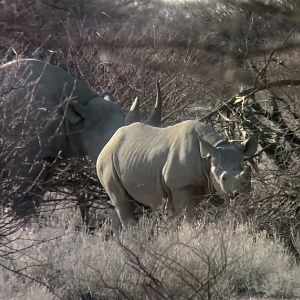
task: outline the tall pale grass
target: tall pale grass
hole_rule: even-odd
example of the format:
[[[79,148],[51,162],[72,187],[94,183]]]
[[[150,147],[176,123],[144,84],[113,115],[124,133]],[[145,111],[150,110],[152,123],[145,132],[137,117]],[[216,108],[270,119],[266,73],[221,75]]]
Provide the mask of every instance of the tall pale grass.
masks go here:
[[[2,269],[0,283],[0,299],[76,299],[83,297],[91,297],[97,299],[225,299],[237,294],[260,294],[284,297],[295,296],[300,290],[300,270],[276,239],[272,241],[267,239],[264,232],[256,233],[250,224],[235,224],[227,218],[216,224],[206,224],[201,220],[192,224],[183,222],[175,227],[163,219],[153,218],[142,218],[138,225],[122,232],[117,236],[107,239],[105,226],[91,235],[74,230],[77,221],[72,218],[72,211],[53,223],[32,232],[25,233],[10,246],[16,249],[22,249],[14,255],[16,259],[8,264],[7,259],[0,262],[39,281],[35,282]]]

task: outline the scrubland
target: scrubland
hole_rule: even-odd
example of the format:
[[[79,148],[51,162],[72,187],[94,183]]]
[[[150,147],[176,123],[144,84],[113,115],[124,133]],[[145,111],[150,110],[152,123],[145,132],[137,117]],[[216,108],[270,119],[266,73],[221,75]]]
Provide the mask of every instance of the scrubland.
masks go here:
[[[259,136],[260,148],[251,165],[253,170],[251,196],[245,197],[230,207],[223,205],[212,209],[206,202],[202,204],[193,224],[161,215],[142,216],[137,225],[120,233],[111,233],[109,220],[104,218],[111,205],[95,174],[95,167],[86,158],[63,161],[40,187],[46,192],[38,219],[26,226],[12,216],[6,205],[5,199],[9,193],[4,182],[9,171],[7,160],[11,155],[4,146],[5,104],[0,97],[0,299],[253,299],[260,298],[291,299],[300,298],[300,271],[298,263],[300,251],[300,180],[299,51],[299,5],[297,1],[234,0],[194,1],[173,0],[105,1],[100,0],[28,1],[0,1],[0,61],[4,63],[20,57],[32,57],[48,61],[87,81],[96,92],[111,91],[125,113],[136,96],[140,98],[142,115],[148,114],[154,102],[156,78],[160,80],[163,96],[163,125],[167,126],[184,120],[197,118],[210,123],[230,140],[241,140],[253,134]],[[78,207],[90,216],[89,220],[80,217]]]
[[[108,224],[90,234],[76,230],[76,213],[72,210],[64,210],[50,215],[41,222],[39,228],[28,228],[11,236],[10,249],[1,259],[1,272],[0,299],[227,299],[244,295],[256,296],[260,295],[284,299],[300,295],[300,269],[275,235],[271,240],[264,231],[257,232],[251,223],[238,223],[228,214],[214,223],[198,220],[191,224],[182,220],[176,224],[168,222],[165,216],[142,217],[137,225],[113,237],[107,237]],[[6,269],[17,270],[23,274],[14,273]]]

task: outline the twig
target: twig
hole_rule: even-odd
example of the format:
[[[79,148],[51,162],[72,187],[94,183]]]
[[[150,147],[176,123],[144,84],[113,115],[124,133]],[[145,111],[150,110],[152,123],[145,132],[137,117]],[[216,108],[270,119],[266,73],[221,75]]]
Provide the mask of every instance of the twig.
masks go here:
[[[233,104],[235,100],[239,97],[243,97],[247,98],[259,91],[267,89],[274,87],[285,86],[296,86],[300,85],[300,80],[296,79],[287,79],[283,80],[280,80],[272,82],[268,82],[260,85],[259,86],[255,86],[249,89],[243,91],[235,95],[231,98],[225,102],[219,105],[218,107],[202,118],[201,117],[200,121],[204,121],[208,119],[215,114],[222,110],[227,106],[229,106]]]

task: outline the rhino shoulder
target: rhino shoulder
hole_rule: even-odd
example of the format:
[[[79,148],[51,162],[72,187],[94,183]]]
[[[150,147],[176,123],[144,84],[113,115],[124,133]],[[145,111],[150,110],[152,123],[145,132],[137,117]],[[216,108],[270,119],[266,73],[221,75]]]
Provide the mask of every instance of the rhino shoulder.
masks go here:
[[[201,122],[197,120],[187,120],[175,125],[174,124],[174,129],[175,129],[181,132],[181,134],[193,135],[197,135],[199,137],[204,139],[212,135],[216,134],[215,130],[209,125]]]
[[[120,131],[125,133],[126,132],[130,132],[131,136],[133,132],[137,132],[141,131],[146,132],[144,131],[151,130],[149,129],[153,127],[152,126],[145,124],[141,122],[136,122],[129,125],[125,126],[124,126],[119,129]]]
[[[172,126],[166,128],[172,128],[177,131],[180,131],[182,133],[184,132],[189,133],[195,130],[196,127],[198,122],[197,120],[186,120]]]
[[[114,144],[114,148],[116,145],[116,143],[120,143],[117,149],[125,148],[127,149],[131,145],[135,144],[136,146],[141,144],[144,146],[145,144],[153,142],[153,140],[160,140],[161,136],[163,129],[150,126],[140,122],[138,122],[122,127],[118,129],[110,140],[110,143]]]

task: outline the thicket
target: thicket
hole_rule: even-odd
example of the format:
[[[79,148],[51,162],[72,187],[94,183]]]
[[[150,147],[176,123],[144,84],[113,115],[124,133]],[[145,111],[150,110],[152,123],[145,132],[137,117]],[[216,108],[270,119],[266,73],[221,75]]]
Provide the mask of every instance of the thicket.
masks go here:
[[[15,239],[10,246],[15,251],[8,256],[11,260],[6,260],[5,267],[19,271],[13,273],[3,268],[1,272],[3,276],[0,280],[0,299],[150,299],[239,299],[246,295],[260,295],[286,299],[300,294],[300,269],[294,263],[277,238],[272,241],[266,237],[265,232],[258,232],[252,224],[236,224],[229,215],[218,221],[208,224],[202,219],[192,225],[183,221],[178,224],[176,230],[165,219],[151,218],[142,218],[138,225],[122,232],[118,238],[106,239],[105,228],[96,231],[94,236],[74,230],[74,210],[56,211],[48,218],[47,225],[35,232],[24,232],[20,235],[14,235]]]
[[[260,150],[252,162],[253,174],[253,188],[251,196],[236,202],[234,207],[230,207],[237,221],[251,221],[257,230],[264,230],[269,237],[278,237],[292,254],[299,258],[300,203],[299,152],[300,139],[299,108],[299,45],[300,5],[295,1],[229,1],[223,0],[217,1],[104,1],[100,0],[54,1],[49,0],[21,1],[0,1],[0,61],[4,63],[19,57],[33,57],[49,61],[86,80],[98,92],[111,91],[126,113],[133,98],[140,96],[142,113],[148,114],[154,100],[156,79],[160,79],[164,102],[164,125],[167,126],[186,119],[197,118],[210,122],[230,139],[239,140],[254,134],[259,137]],[[60,164],[42,187],[49,195],[43,199],[42,211],[53,211],[59,203],[59,209],[78,205],[86,222],[87,214],[107,210],[110,206],[95,176],[94,167],[87,159],[72,160]],[[19,220],[12,218],[8,209],[1,205],[0,218],[1,253],[6,257],[7,246],[11,245],[11,234],[19,230]],[[5,161],[11,154],[3,145],[4,105],[0,94],[0,182],[0,193],[2,202],[8,192],[5,183]],[[208,218],[214,220],[222,213],[223,208],[209,214]],[[41,219],[41,226],[48,221]]]

